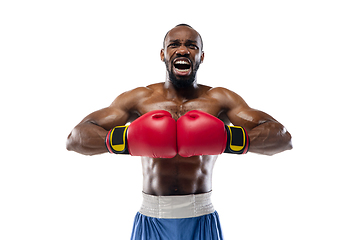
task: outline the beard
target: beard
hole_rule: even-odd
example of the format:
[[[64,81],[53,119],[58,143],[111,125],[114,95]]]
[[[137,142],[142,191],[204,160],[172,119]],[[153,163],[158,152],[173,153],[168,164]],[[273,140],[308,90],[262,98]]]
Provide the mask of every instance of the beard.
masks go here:
[[[195,64],[190,75],[188,76],[177,76],[175,75],[169,62],[167,61],[165,61],[165,63],[168,74],[169,79],[173,85],[177,88],[187,88],[192,86],[196,78],[196,75],[200,65],[200,63],[195,63]]]

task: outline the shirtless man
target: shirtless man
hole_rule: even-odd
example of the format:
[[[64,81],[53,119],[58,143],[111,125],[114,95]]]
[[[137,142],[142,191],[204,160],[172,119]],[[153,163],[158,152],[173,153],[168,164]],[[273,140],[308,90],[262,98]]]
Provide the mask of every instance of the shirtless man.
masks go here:
[[[226,88],[213,88],[197,83],[196,73],[204,58],[201,35],[186,24],[179,24],[166,34],[160,56],[166,67],[167,72],[165,82],[137,88],[119,95],[109,107],[94,112],[87,116],[72,130],[67,141],[67,149],[86,155],[102,154],[107,152],[120,153],[124,148],[116,149],[117,144],[127,144],[123,153],[141,156],[143,172],[143,204],[136,216],[131,239],[223,239],[217,212],[213,209],[210,198],[212,187],[212,170],[218,155],[225,151],[224,146],[216,147],[225,142],[229,148],[229,142],[223,134],[229,139],[229,131],[222,130],[227,125],[239,126],[241,138],[240,145],[249,149],[240,153],[252,152],[260,154],[271,155],[292,149],[291,136],[284,126],[266,113],[250,108],[240,96]],[[205,121],[191,126],[199,118]],[[188,144],[190,138],[195,140],[186,146],[179,146]],[[145,128],[154,128],[155,133]],[[117,126],[129,125],[128,130],[124,127]],[[231,135],[235,138],[236,132]],[[162,120],[161,124],[155,123]]]

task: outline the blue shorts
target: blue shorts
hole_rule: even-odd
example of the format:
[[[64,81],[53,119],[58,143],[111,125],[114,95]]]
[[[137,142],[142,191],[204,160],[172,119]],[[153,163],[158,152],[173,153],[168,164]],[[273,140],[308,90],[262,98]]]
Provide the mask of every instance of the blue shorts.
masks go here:
[[[132,231],[131,240],[223,240],[223,237],[218,214],[213,208],[210,199],[210,193],[205,194],[178,196],[152,196],[144,194],[144,200],[140,211],[136,214]]]
[[[135,217],[131,238],[131,240],[223,240],[223,238],[218,213],[215,211],[214,213],[192,218],[173,219],[155,218],[146,216],[138,212]]]

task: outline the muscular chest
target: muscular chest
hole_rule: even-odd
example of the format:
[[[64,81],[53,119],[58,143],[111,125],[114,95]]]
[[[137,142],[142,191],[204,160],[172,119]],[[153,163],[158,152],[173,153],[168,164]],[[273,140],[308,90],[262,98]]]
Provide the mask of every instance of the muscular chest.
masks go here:
[[[221,111],[220,105],[214,100],[210,98],[200,98],[189,100],[184,101],[170,100],[159,97],[160,98],[155,98],[144,101],[139,108],[140,115],[150,111],[155,110],[165,110],[171,113],[173,118],[177,120],[178,118],[182,116],[189,111],[194,110],[200,110],[211,114],[215,116],[219,115]]]

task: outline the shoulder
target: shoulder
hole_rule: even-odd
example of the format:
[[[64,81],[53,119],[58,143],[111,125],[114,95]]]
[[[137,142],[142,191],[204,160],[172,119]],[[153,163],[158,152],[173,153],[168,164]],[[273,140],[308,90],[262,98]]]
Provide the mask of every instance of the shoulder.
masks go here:
[[[161,83],[157,83],[149,85],[145,87],[146,89],[147,90],[143,89],[145,91],[148,91],[146,92],[152,94],[159,93],[163,93],[164,88],[164,84],[163,82]]]
[[[118,96],[116,98],[111,105],[113,107],[119,107],[126,104],[126,108],[131,108],[136,105],[141,101],[147,98],[153,94],[154,90],[148,87],[139,87],[122,93]]]
[[[233,91],[223,87],[216,87],[209,89],[209,94],[211,94],[215,96],[230,97],[239,96],[238,94]]]
[[[245,102],[242,97],[233,91],[223,87],[217,87],[209,89],[208,94],[210,97],[215,99],[219,101],[224,107],[228,108],[232,108],[242,106],[247,106]]]
[[[153,90],[147,87],[140,87],[133,89],[120,94],[116,99],[117,100],[124,100],[124,98],[128,100],[133,99],[137,99],[145,97],[152,94]]]
[[[229,95],[230,94],[235,93],[226,88],[222,87],[213,87],[215,88],[210,88],[208,92],[208,94],[209,94],[216,97],[217,96],[225,97]]]

